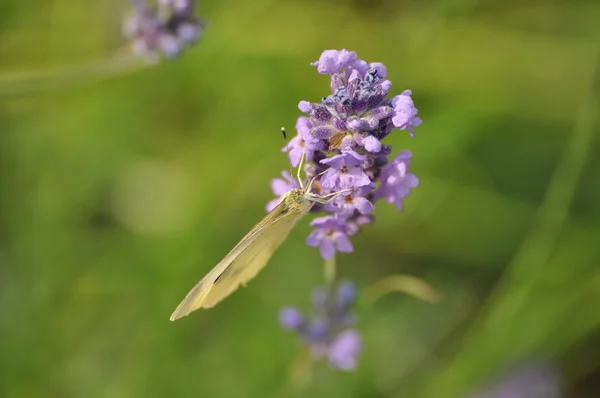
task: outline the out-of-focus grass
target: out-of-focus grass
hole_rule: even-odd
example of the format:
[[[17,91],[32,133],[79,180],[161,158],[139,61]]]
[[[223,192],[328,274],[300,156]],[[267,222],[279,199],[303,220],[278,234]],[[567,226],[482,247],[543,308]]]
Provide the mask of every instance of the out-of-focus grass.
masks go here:
[[[210,22],[200,45],[176,61],[103,82],[86,81],[85,76],[75,76],[78,84],[50,91],[26,92],[0,100],[0,200],[2,205],[0,239],[0,395],[9,397],[74,396],[130,397],[135,396],[341,396],[458,397],[524,356],[548,356],[562,364],[571,387],[597,371],[599,275],[600,196],[597,106],[588,108],[590,141],[574,157],[588,155],[578,176],[573,200],[559,209],[567,215],[543,262],[531,250],[530,265],[509,266],[525,242],[538,221],[536,215],[576,129],[578,112],[587,106],[598,49],[600,7],[594,2],[529,4],[478,2],[427,3],[382,1],[365,6],[363,2],[237,1],[203,2],[200,11]],[[445,300],[435,305],[391,294],[360,314],[366,349],[356,374],[335,373],[320,365],[308,390],[296,392],[288,386],[288,371],[298,350],[295,340],[277,327],[277,308],[288,303],[307,305],[309,290],[323,278],[318,252],[302,244],[310,228],[302,223],[257,279],[216,308],[170,324],[167,316],[187,291],[264,213],[264,204],[270,199],[269,180],[287,168],[279,127],[293,128],[299,99],[315,101],[327,92],[328,80],[309,66],[325,48],[345,48],[356,50],[362,59],[385,62],[394,90],[412,89],[424,123],[413,141],[401,133],[388,138],[396,150],[410,148],[421,184],[410,196],[402,213],[385,206],[377,210],[378,221],[355,239],[356,253],[339,257],[340,273],[364,287],[391,273],[417,274],[442,292]],[[113,56],[123,46],[118,32],[124,2],[9,2],[0,5],[0,70],[4,74],[67,67]]]

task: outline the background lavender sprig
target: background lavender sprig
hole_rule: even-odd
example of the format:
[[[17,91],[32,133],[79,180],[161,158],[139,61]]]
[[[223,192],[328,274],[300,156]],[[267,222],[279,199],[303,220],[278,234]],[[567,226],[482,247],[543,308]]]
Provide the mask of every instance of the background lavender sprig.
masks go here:
[[[161,55],[167,58],[172,58],[177,56],[185,49],[195,44],[201,35],[204,27],[204,21],[194,16],[195,0],[158,0],[154,6],[149,5],[146,0],[131,0],[134,9],[126,17],[123,24],[123,32],[126,38],[130,39],[132,51],[137,54],[146,56],[154,60],[158,59]]]
[[[409,90],[387,99],[391,85],[384,65],[380,63],[371,63],[358,59],[356,53],[345,50],[325,50],[317,61],[311,64],[322,74],[329,74],[331,93],[318,102],[301,101],[298,108],[308,116],[300,116],[296,124],[297,134],[282,150],[289,153],[290,162],[294,167],[298,165],[301,157],[305,155],[307,162],[305,170],[308,179],[317,176],[316,191],[323,195],[335,192],[346,191],[324,206],[316,205],[312,210],[316,212],[323,211],[331,214],[315,219],[311,223],[314,229],[305,242],[310,246],[320,247],[321,256],[325,259],[332,258],[336,252],[353,252],[353,247],[348,237],[357,233],[360,227],[374,221],[371,213],[380,198],[402,210],[403,200],[418,183],[418,178],[408,171],[412,155],[410,151],[402,151],[391,160],[392,147],[381,142],[394,130],[407,130],[413,138],[415,127],[421,124]],[[277,178],[272,185],[274,192],[279,198],[285,191]],[[271,210],[277,203],[277,198],[266,207]],[[292,189],[292,181],[288,178],[287,190]]]
[[[280,322],[283,328],[294,331],[299,334],[304,345],[308,347],[312,358],[318,359],[325,356],[333,368],[343,370],[352,370],[356,368],[358,357],[362,348],[361,336],[358,331],[352,328],[356,322],[356,317],[352,311],[356,298],[356,288],[354,284],[348,281],[339,283],[333,290],[328,286],[317,287],[312,293],[312,307],[313,311],[310,317],[305,316],[301,311],[294,307],[284,307],[280,312]]]
[[[469,398],[557,398],[564,397],[562,392],[564,382],[562,373],[558,365],[551,361],[530,360],[519,364],[513,365],[510,370],[492,383],[481,389],[466,396]]]

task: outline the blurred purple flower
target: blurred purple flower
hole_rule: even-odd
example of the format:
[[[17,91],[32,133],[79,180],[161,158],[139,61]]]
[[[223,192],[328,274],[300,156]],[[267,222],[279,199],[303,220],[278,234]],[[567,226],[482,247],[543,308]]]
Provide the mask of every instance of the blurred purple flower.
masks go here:
[[[172,58],[178,55],[185,49],[193,45],[201,35],[204,27],[204,22],[194,16],[194,0],[159,0],[153,8],[144,0],[131,0],[133,8],[125,18],[123,24],[123,35],[131,41],[131,49],[136,54],[146,56],[153,60],[158,60],[160,55],[168,58]]]
[[[304,324],[304,318],[301,312],[295,308],[291,307],[284,307],[280,312],[280,322],[283,328],[290,330],[299,330]]]
[[[313,357],[317,359],[326,357],[333,368],[341,370],[352,370],[356,368],[359,355],[362,349],[362,344],[360,335],[356,330],[350,329],[356,322],[352,309],[356,300],[356,288],[353,283],[345,281],[338,284],[333,291],[324,286],[317,287],[313,292],[312,309],[312,317],[306,317],[294,307],[284,307],[280,312],[280,323],[284,329],[294,331],[299,334],[304,345],[308,346]]]
[[[327,355],[331,365],[335,368],[342,370],[354,370],[357,366],[358,356],[362,348],[362,343],[360,335],[356,330],[348,330],[339,334],[336,338],[330,345],[327,352]]]
[[[347,236],[356,234],[361,227],[373,222],[372,212],[378,199],[382,199],[402,210],[404,199],[419,182],[417,177],[409,171],[411,152],[403,151],[389,163],[388,157],[392,152],[391,146],[381,142],[395,129],[408,130],[413,137],[415,128],[421,124],[412,97],[412,92],[407,90],[391,98],[387,98],[391,83],[387,78],[387,68],[379,62],[371,63],[358,59],[356,52],[344,50],[325,50],[313,65],[319,73],[329,75],[331,92],[319,102],[299,101],[298,108],[308,116],[300,116],[296,125],[298,134],[283,150],[288,152],[292,166],[297,166],[304,153],[306,161],[305,170],[307,179],[317,178],[312,190],[322,195],[344,191],[337,196],[333,195],[330,203],[324,206],[314,205],[312,212],[326,211],[332,213],[335,218],[320,219],[312,224],[316,228],[307,240],[307,245],[319,247],[324,258],[328,258],[338,252],[350,252],[353,248]]]
[[[487,387],[475,393],[468,396],[468,398],[560,398],[562,395],[562,376],[559,369],[555,364],[547,362],[532,361],[518,366],[499,380]]]

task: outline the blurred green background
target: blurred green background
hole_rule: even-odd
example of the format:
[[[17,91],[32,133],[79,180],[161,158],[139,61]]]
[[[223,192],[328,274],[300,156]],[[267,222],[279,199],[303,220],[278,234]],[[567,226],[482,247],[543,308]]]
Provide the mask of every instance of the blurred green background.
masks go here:
[[[562,367],[568,397],[598,397],[600,384],[600,184],[599,101],[600,2],[595,1],[325,1],[202,1],[198,13],[209,22],[201,42],[177,60],[137,70],[115,68],[106,80],[78,65],[111,61],[122,48],[121,18],[129,7],[127,1],[2,0],[0,14],[0,397],[396,397],[427,398],[460,397],[527,358],[544,358]],[[388,137],[395,150],[410,149],[414,156],[412,170],[422,180],[399,212],[383,203],[376,211],[377,221],[354,239],[355,253],[339,257],[339,273],[363,288],[390,274],[406,273],[420,277],[444,294],[441,303],[431,304],[400,294],[389,295],[359,313],[365,347],[357,372],[343,374],[318,363],[309,385],[300,390],[290,382],[290,368],[300,348],[295,336],[278,328],[277,312],[285,303],[307,308],[311,289],[322,282],[322,262],[316,249],[305,246],[309,220],[302,222],[260,276],[217,307],[172,323],[167,318],[186,293],[264,214],[264,206],[272,197],[268,182],[288,168],[279,127],[293,131],[300,100],[316,101],[329,92],[328,80],[309,65],[325,49],[354,49],[362,59],[385,63],[394,94],[410,88],[423,123],[412,141],[405,132]]]

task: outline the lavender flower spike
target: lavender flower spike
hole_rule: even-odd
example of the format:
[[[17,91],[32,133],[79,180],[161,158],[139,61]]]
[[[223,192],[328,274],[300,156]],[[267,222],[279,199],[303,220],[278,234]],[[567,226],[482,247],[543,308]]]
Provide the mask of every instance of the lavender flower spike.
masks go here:
[[[280,312],[280,323],[284,329],[294,331],[299,334],[304,345],[308,347],[313,358],[318,359],[326,357],[332,368],[347,371],[357,368],[358,358],[362,349],[362,344],[359,332],[351,328],[357,321],[352,311],[356,298],[356,286],[350,282],[340,282],[332,293],[326,286],[317,287],[314,291],[313,296],[312,317],[307,317],[294,307],[284,307]]]
[[[136,54],[146,56],[156,62],[161,55],[167,58],[173,58],[180,54],[183,50],[193,45],[201,35],[204,27],[204,22],[194,16],[194,0],[158,0],[157,4],[153,7],[147,4],[146,0],[130,0],[134,8],[123,21],[123,34],[131,43],[131,49]]]
[[[408,171],[411,155],[409,151],[403,151],[393,160],[388,159],[392,152],[392,147],[384,142],[385,138],[396,130],[408,130],[413,137],[415,128],[422,124],[409,89],[388,98],[388,92],[392,86],[385,66],[379,62],[367,62],[358,58],[357,53],[345,49],[339,50],[330,49],[323,52],[317,61],[312,63],[320,74],[330,75],[330,91],[318,102],[300,101],[297,108],[306,115],[299,117],[296,125],[297,135],[284,149],[289,155],[290,162],[295,168],[303,155],[306,160],[305,171],[307,180],[314,178],[312,189],[321,196],[330,195],[330,202],[324,205],[318,204],[312,207],[313,212],[328,212],[330,216],[317,219],[311,225],[315,228],[306,241],[309,246],[319,247],[322,258],[331,258],[337,252],[350,252],[354,249],[348,237],[357,233],[359,229],[373,222],[374,218],[371,214],[380,198],[401,209],[410,190],[418,185],[418,178]],[[289,183],[285,188],[290,189]]]
[[[470,398],[559,398],[564,397],[563,392],[564,377],[556,363],[545,361],[530,360],[517,365],[509,372],[505,374],[499,379],[495,380],[494,383],[468,396]]]

